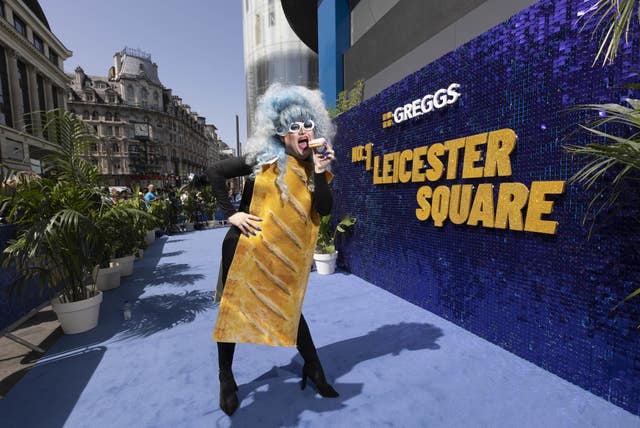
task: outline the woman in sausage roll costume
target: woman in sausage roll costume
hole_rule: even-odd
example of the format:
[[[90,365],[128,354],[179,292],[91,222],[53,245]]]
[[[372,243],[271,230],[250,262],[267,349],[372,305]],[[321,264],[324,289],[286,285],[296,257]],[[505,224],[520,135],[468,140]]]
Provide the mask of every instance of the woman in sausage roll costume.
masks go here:
[[[232,226],[224,239],[219,284],[216,296],[221,302],[213,337],[218,347],[220,391],[220,408],[230,416],[238,407],[237,388],[232,371],[232,361],[236,343],[249,343],[291,347],[296,346],[304,360],[301,388],[305,387],[308,376],[323,397],[337,397],[338,393],[327,382],[306,322],[301,312],[318,232],[320,217],[329,213],[333,202],[329,184],[331,174],[328,170],[335,153],[327,142],[335,133],[319,91],[297,86],[272,85],[259,101],[255,114],[256,121],[254,134],[248,141],[246,156],[221,160],[207,170],[207,177],[215,191],[219,207],[224,212]],[[226,180],[234,177],[251,175],[246,181],[239,211],[234,210],[227,197]]]

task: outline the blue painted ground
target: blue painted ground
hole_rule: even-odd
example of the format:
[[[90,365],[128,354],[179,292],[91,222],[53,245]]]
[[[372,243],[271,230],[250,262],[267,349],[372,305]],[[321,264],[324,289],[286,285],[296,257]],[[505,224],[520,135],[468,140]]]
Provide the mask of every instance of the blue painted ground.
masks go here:
[[[161,238],[153,244],[120,288],[106,292],[99,326],[91,332],[62,337],[0,403],[0,427],[266,427],[293,426],[328,427],[619,427],[640,427],[639,418],[569,383],[436,316],[345,272],[323,277],[312,272],[304,311],[326,372],[341,395],[338,399],[323,399],[309,388],[300,391],[301,360],[294,348],[276,348],[254,345],[238,345],[233,368],[240,388],[241,407],[231,419],[218,409],[217,350],[210,338],[218,311],[212,302],[217,277],[221,243],[226,229],[214,229]],[[132,320],[124,322],[121,310],[123,300],[135,301]]]

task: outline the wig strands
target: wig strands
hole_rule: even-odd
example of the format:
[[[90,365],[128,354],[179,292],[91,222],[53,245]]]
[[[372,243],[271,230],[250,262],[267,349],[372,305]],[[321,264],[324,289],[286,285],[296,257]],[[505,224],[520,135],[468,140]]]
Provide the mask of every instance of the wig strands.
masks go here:
[[[288,200],[287,187],[283,180],[286,170],[286,161],[285,146],[276,131],[280,128],[288,129],[290,122],[303,122],[310,119],[315,122],[314,134],[316,138],[324,137],[330,142],[335,134],[335,128],[329,117],[320,91],[298,86],[284,86],[280,84],[273,84],[259,100],[256,108],[254,132],[247,142],[247,161],[251,163],[255,162],[253,176],[261,171],[263,166],[277,161],[279,173],[276,184],[280,190],[283,200]]]

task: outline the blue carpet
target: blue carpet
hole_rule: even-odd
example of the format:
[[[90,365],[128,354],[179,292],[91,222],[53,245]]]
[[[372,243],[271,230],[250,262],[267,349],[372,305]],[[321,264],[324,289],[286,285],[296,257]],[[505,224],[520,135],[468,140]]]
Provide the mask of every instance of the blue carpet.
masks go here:
[[[213,229],[160,238],[146,251],[144,259],[136,262],[133,276],[124,279],[120,288],[105,293],[98,328],[86,333],[62,337],[0,403],[0,427],[265,427],[296,426],[327,427],[640,427],[639,418],[577,387],[432,314],[345,272],[323,277],[312,272],[303,312],[308,322],[327,375],[341,395],[336,399],[323,399],[310,388],[301,391],[299,385],[302,362],[295,349],[240,344],[235,351],[234,369],[242,405],[231,419],[218,408],[217,351],[211,337],[218,309],[212,302],[225,229]],[[134,302],[132,319],[124,322],[121,309],[125,299]]]

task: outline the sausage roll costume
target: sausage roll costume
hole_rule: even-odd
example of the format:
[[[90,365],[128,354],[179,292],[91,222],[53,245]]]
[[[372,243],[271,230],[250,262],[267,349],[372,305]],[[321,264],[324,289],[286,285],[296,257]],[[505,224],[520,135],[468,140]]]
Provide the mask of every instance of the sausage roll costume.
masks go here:
[[[216,299],[222,294],[220,308],[213,336],[216,342],[264,344],[274,346],[296,346],[302,308],[317,238],[320,216],[330,213],[332,198],[328,183],[331,173],[314,174],[313,159],[301,160],[286,154],[283,143],[278,137],[288,132],[289,124],[300,120],[313,122],[316,137],[331,137],[333,130],[328,117],[316,117],[320,111],[326,113],[319,96],[313,91],[298,87],[294,89],[277,87],[270,89],[282,97],[283,101],[259,106],[257,113],[257,133],[248,141],[248,156],[219,162],[208,170],[208,179],[214,186],[220,208],[228,217],[235,213],[226,196],[225,179],[253,173],[246,183],[239,210],[261,217],[261,231],[256,235],[245,236],[234,225],[228,233],[223,248],[223,256]],[[317,115],[309,118],[310,111]],[[222,284],[225,290],[220,294]],[[231,247],[233,255],[229,257]]]

